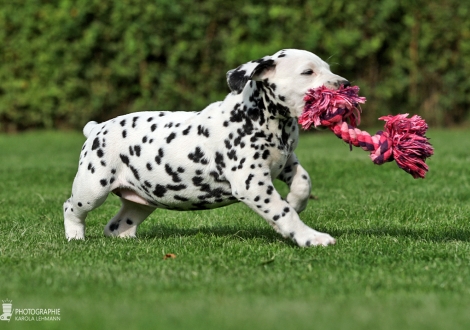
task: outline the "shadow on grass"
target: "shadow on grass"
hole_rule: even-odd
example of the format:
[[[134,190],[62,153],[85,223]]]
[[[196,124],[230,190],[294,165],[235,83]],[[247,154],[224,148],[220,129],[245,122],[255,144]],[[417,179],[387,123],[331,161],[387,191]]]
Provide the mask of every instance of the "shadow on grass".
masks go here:
[[[297,246],[289,239],[284,238],[269,227],[263,228],[237,228],[230,226],[198,227],[199,228],[182,228],[174,226],[160,225],[155,225],[150,230],[141,233],[140,238],[159,238],[164,239],[174,237],[187,237],[199,235],[222,237],[233,237],[242,240],[248,240],[261,239],[268,243],[283,241],[292,246]],[[343,236],[374,237],[379,238],[384,237],[407,238],[415,240],[434,242],[438,243],[455,241],[470,242],[470,229],[465,229],[449,228],[441,230],[435,228],[425,229],[395,228],[363,228],[340,230],[342,229],[331,229],[323,228],[315,228],[320,231],[325,232],[340,240]]]
[[[348,229],[344,230],[338,229],[328,231],[333,237],[340,238],[343,236],[351,235],[356,236],[381,237],[410,238],[414,240],[419,240],[439,243],[455,241],[470,242],[470,229],[450,228],[440,230],[435,228],[425,229],[395,228],[371,228],[363,229],[359,228],[357,229]]]
[[[280,241],[291,243],[290,239],[286,239],[267,226],[266,228],[237,228],[230,226],[222,226],[190,228],[182,228],[174,226],[162,225],[156,225],[148,230],[139,234],[140,238],[159,238],[164,239],[174,237],[187,237],[200,235],[222,237],[231,237],[242,240],[248,240],[261,239],[268,243],[272,243]]]

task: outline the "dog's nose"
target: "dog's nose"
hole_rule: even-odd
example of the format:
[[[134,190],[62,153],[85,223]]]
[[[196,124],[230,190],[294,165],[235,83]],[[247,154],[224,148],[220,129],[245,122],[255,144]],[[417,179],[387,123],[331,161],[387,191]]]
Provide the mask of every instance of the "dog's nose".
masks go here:
[[[341,80],[343,81],[338,81],[339,85],[343,85],[344,88],[349,87],[351,86],[350,82],[347,80]]]
[[[341,80],[329,81],[324,85],[328,88],[335,89],[341,88],[339,87],[342,86],[345,88],[350,87],[351,85],[351,84],[348,80],[344,79]]]

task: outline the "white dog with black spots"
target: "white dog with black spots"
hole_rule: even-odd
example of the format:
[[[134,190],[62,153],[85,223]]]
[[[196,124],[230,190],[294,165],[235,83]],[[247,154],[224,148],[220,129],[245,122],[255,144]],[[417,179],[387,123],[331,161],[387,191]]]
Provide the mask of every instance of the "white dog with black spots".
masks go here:
[[[63,204],[66,239],[85,239],[85,220],[88,213],[102,204],[111,192],[120,197],[123,206],[104,228],[104,235],[134,238],[138,226],[157,208],[185,211],[217,208],[241,201],[262,217],[278,232],[303,247],[334,244],[335,240],[329,235],[310,228],[299,217],[299,213],[305,209],[311,192],[311,183],[308,173],[300,164],[294,152],[298,142],[299,132],[297,121],[304,108],[304,95],[309,89],[323,86],[334,89],[341,85],[350,86],[347,80],[331,72],[328,64],[312,53],[302,50],[288,49],[244,64],[227,73],[227,81],[231,91],[223,101],[211,104],[200,112],[143,112],[127,114],[102,123],[90,122],[84,127],[84,134],[87,138],[80,155],[78,171],[74,180],[71,197]],[[290,191],[284,200],[271,183],[275,179],[280,179],[289,186]]]

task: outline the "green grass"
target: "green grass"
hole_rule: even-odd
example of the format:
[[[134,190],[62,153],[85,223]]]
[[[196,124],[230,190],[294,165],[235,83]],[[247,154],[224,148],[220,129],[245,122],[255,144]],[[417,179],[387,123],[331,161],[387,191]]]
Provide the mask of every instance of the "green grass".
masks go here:
[[[118,210],[119,201],[111,195],[104,205],[88,216],[86,241],[66,243],[63,230],[62,204],[69,196],[83,138],[79,133],[38,132],[0,137],[0,300],[12,299],[14,308],[60,308],[61,322],[0,322],[0,329],[85,329],[153,328],[165,329],[465,329],[470,323],[470,140],[467,131],[429,131],[436,154],[428,162],[430,169],[426,180],[415,180],[392,163],[374,167],[365,152],[356,148],[353,152],[330,133],[302,135],[297,154],[313,179],[313,199],[300,217],[313,228],[330,233],[338,240],[335,246],[303,249],[280,237],[260,218],[242,204],[210,211],[186,212],[157,211],[141,225],[137,239],[120,240],[102,237],[102,228]],[[176,259],[162,259],[166,253],[175,253]],[[276,186],[284,196],[287,188],[280,183]]]

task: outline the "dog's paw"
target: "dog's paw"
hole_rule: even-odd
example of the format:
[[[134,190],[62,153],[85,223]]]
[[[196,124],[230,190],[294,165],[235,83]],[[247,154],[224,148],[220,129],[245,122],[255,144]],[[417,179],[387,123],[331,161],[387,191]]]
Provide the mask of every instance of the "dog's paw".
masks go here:
[[[336,241],[333,237],[328,234],[319,232],[312,229],[310,229],[302,233],[291,235],[291,239],[297,244],[301,247],[320,246],[325,246],[332,245],[336,243]]]
[[[74,233],[66,233],[66,237],[67,241],[78,240],[84,240],[85,238],[84,234],[80,234],[76,232]]]

